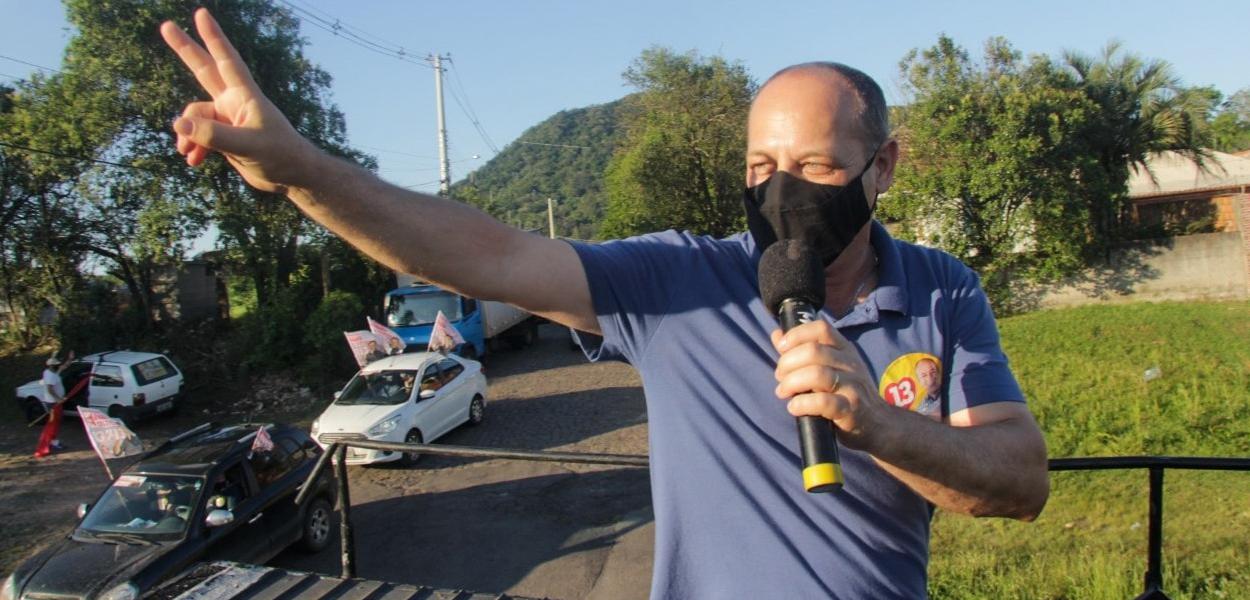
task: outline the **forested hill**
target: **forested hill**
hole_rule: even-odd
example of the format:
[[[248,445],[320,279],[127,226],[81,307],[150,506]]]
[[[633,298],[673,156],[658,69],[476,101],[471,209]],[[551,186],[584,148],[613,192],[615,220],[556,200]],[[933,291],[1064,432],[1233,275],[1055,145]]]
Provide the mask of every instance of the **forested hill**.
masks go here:
[[[604,171],[623,132],[618,127],[618,118],[624,99],[606,104],[562,111],[529,129],[483,166],[452,186],[452,196],[476,205],[509,224],[547,232],[547,198],[556,199],[555,216],[557,236],[592,240],[607,203],[604,187]]]

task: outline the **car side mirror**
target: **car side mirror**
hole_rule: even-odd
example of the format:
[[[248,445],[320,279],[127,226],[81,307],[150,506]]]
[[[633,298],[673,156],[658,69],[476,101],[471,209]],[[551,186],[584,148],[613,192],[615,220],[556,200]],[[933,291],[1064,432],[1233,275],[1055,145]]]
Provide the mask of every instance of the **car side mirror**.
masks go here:
[[[84,518],[91,507],[91,505],[87,503],[81,503],[77,505],[76,513],[79,520]]]
[[[342,395],[342,391],[338,391],[334,392],[333,397],[334,400],[338,400],[341,396]]]
[[[434,390],[427,389],[425,390],[421,390],[418,395],[418,400],[426,400],[434,398],[437,392]]]
[[[209,512],[205,520],[205,524],[211,528],[219,527],[230,524],[234,521],[234,516],[231,511],[223,509],[214,509]]]

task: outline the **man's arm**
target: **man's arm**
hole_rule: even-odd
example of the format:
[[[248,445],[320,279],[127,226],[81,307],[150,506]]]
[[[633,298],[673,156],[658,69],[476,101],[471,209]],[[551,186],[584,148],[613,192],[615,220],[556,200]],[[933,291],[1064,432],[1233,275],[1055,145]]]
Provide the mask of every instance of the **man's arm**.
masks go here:
[[[196,28],[206,47],[201,47],[170,21],[161,25],[161,33],[213,100],[190,103],[174,125],[178,149],[192,166],[202,163],[210,151],[220,152],[248,183],[261,190],[285,194],[306,214],[368,255],[396,271],[417,275],[450,289],[475,298],[504,301],[577,329],[598,333],[588,285],[579,258],[568,244],[511,228],[462,203],[421,194],[386,183],[368,171],[320,151],[298,133],[262,93],[239,56],[205,8],[195,13]]]
[[[869,451],[881,466],[932,503],[949,511],[976,516],[999,516],[1031,520],[1041,512],[1048,496],[1047,458],[1044,439],[1032,416],[1021,402],[998,402],[964,410],[952,416],[950,424],[943,424],[914,412],[886,405],[891,423],[879,427],[880,434]]]
[[[779,383],[776,392],[779,398],[789,399],[788,409],[794,416],[817,415],[833,421],[839,430],[839,441],[846,446],[868,452],[881,466],[934,505],[948,511],[979,516],[1000,516],[1031,520],[1040,513],[1048,497],[1049,487],[1045,442],[1031,414],[1023,404],[1014,402],[989,403],[952,414],[948,425],[893,406],[880,398],[857,351],[828,323],[822,320],[802,325],[782,335],[779,330],[773,333],[773,342],[781,354],[776,373]]]

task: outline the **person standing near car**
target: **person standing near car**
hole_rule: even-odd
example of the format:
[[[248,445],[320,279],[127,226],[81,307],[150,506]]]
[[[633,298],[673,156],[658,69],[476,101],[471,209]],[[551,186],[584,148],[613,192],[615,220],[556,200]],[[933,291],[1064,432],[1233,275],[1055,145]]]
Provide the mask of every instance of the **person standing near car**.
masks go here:
[[[47,360],[41,378],[44,408],[47,412],[47,421],[41,434],[39,443],[35,452],[35,457],[45,457],[53,451],[63,451],[67,448],[61,443],[58,436],[66,394],[61,374],[68,365],[74,358],[74,353],[71,349],[64,364],[55,355]]]

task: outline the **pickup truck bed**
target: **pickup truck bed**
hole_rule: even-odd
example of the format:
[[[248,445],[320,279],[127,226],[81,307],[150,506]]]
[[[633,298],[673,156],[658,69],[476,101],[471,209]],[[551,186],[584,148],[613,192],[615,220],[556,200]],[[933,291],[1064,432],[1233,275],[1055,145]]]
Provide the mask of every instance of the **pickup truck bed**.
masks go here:
[[[362,579],[347,580],[315,574],[267,567],[224,562],[198,564],[150,593],[144,600],[337,600],[536,600],[529,598],[499,594],[488,594],[391,583]]]

